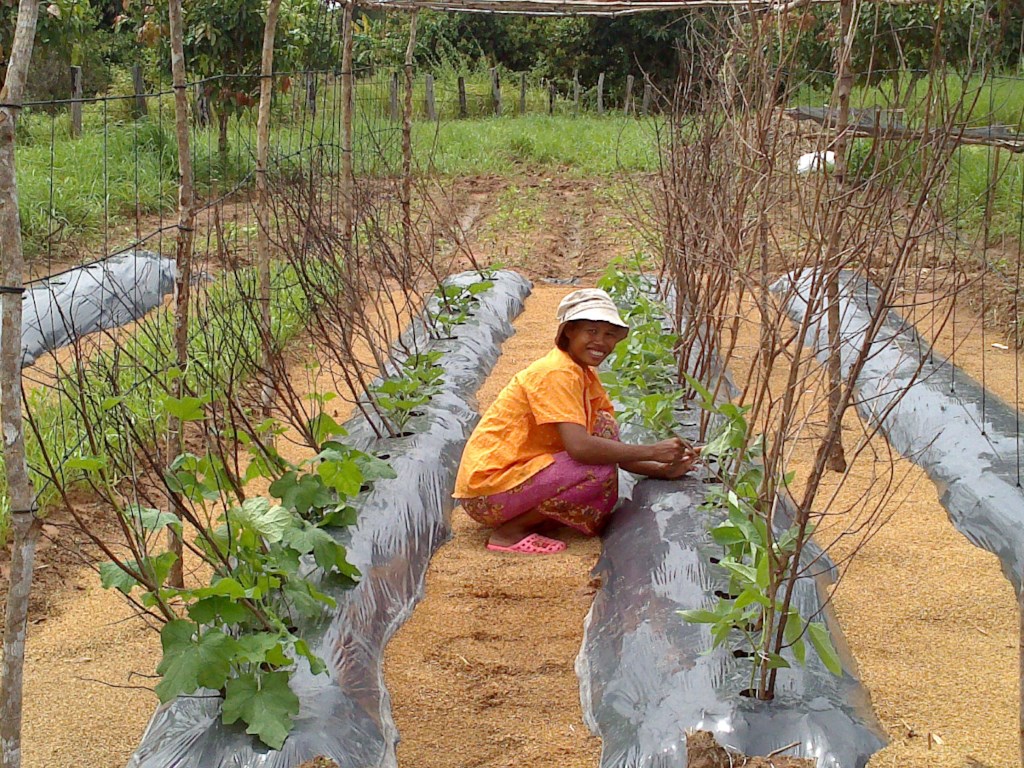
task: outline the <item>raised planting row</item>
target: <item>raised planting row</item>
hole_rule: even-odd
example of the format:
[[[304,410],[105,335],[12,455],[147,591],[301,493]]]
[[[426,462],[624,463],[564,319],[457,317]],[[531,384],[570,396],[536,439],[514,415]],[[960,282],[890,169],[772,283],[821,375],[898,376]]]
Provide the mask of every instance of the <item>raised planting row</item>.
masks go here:
[[[419,371],[430,380],[432,391],[427,400],[404,410],[402,437],[381,438],[383,423],[371,424],[363,414],[345,423],[344,445],[388,461],[395,477],[381,477],[350,503],[357,513],[352,526],[324,528],[347,552],[347,562],[361,574],[354,586],[333,575],[324,578],[322,564],[307,555],[302,558],[310,582],[336,605],[302,629],[314,657],[324,660],[324,671],[314,671],[303,657],[291,669],[290,687],[299,701],[290,732],[274,750],[247,733],[242,723],[227,724],[218,691],[198,691],[196,696],[181,696],[158,709],[129,765],[133,768],[290,768],[321,754],[345,766],[394,766],[397,736],[382,675],[383,647],[422,596],[424,578],[431,554],[450,536],[451,490],[463,446],[478,417],[473,395],[498,358],[500,344],[512,333],[511,319],[521,311],[530,283],[515,273],[501,271],[487,277],[487,289],[477,289],[462,321],[440,332],[437,317],[443,310],[437,296],[403,336],[395,364],[396,370]],[[467,287],[483,281],[478,273],[468,273],[447,280],[445,285]],[[372,389],[398,399],[409,399],[381,387],[398,375],[379,380]]]
[[[1020,484],[1022,445],[1019,427],[1020,414],[946,360],[936,356],[908,321],[889,310],[856,382],[858,411],[867,423],[878,426],[895,450],[923,468],[940,490],[940,500],[953,523],[972,543],[999,556],[1002,570],[1019,594],[1024,563],[1024,492]],[[848,376],[851,363],[863,348],[865,334],[879,305],[880,291],[860,275],[843,272],[840,281],[840,334],[843,376]],[[794,323],[802,324],[808,308],[804,297],[814,275],[782,277],[772,290],[790,296],[787,310]],[[806,341],[823,361],[827,358],[827,309],[822,309],[820,317],[811,318]]]
[[[724,458],[731,441],[748,438],[736,431],[745,411],[729,404],[704,404],[715,412],[713,434],[704,452],[706,466],[677,481],[641,480],[614,514],[605,535],[603,552],[594,572],[602,584],[587,619],[583,646],[576,663],[585,720],[603,739],[601,767],[686,765],[686,731],[697,728],[713,732],[721,743],[749,755],[763,755],[795,743],[785,754],[815,758],[821,768],[861,768],[884,743],[865,691],[851,673],[853,662],[836,651],[828,638],[840,639],[840,630],[830,609],[822,605],[832,566],[823,560],[797,580],[791,616],[795,630],[773,664],[780,670],[772,701],[750,697],[759,636],[761,570],[743,560],[758,550],[759,520],[741,498],[728,502],[717,481],[715,458]],[[611,367],[624,364],[627,376],[617,388],[610,373],[606,377],[624,411],[643,417],[621,426],[628,441],[662,439],[670,433],[697,440],[697,412],[678,398],[672,349],[676,338],[666,330],[669,310],[651,299],[650,284],[621,273],[604,284],[630,316],[631,338]],[[665,387],[658,400],[635,400],[653,382]],[[644,349],[653,353],[637,375],[636,366]],[[806,566],[822,553],[807,550],[800,562]],[[772,539],[785,548],[786,531],[780,529]]]

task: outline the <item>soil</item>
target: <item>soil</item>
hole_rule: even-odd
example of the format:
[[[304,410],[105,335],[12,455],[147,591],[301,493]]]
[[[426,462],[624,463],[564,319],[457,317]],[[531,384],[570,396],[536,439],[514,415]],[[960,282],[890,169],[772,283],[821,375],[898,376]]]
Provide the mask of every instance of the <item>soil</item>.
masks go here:
[[[594,591],[589,572],[598,555],[600,542],[569,536],[566,554],[531,558],[485,552],[485,533],[457,509],[453,516],[454,539],[437,553],[428,574],[426,598],[387,648],[386,675],[402,740],[397,750],[400,764],[420,768],[438,766],[597,767],[601,744],[582,724],[573,662],[582,638],[582,623]],[[1017,766],[1017,609],[1012,591],[993,556],[971,546],[950,524],[931,484],[916,467],[900,464],[902,483],[889,509],[892,516],[844,569],[834,606],[890,745],[871,760],[870,768],[943,768]],[[159,657],[158,635],[139,621],[117,595],[104,591],[74,553],[75,534],[54,515],[39,559],[28,641],[23,763],[26,768],[116,766],[125,764],[156,704],[151,677]],[[510,180],[488,177],[459,181],[452,195],[466,232],[463,248],[485,263],[497,259],[524,270],[538,283],[493,374],[478,393],[485,407],[512,374],[550,348],[554,307],[571,286],[544,283],[545,278],[591,285],[612,257],[632,254],[636,243],[607,181],[563,181],[541,175]],[[988,387],[1012,395],[1016,390],[1014,354],[984,346],[965,318],[958,332],[957,363],[970,372],[986,365]],[[836,504],[843,509],[873,490],[878,478],[866,461],[842,491],[852,497]],[[852,441],[863,429],[852,412],[845,425]],[[885,442],[877,437],[870,447],[888,464]],[[803,474],[808,456],[797,453],[797,475]],[[748,355],[757,339],[753,334],[742,344]]]

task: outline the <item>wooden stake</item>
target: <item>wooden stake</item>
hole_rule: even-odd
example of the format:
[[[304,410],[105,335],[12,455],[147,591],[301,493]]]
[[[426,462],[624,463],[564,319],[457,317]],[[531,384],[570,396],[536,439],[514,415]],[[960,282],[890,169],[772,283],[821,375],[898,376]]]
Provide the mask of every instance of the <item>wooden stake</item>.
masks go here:
[[[0,767],[20,768],[23,700],[23,676],[29,597],[31,589],[36,543],[41,525],[33,510],[35,504],[34,491],[27,471],[21,398],[22,388],[22,294],[24,262],[15,170],[15,129],[17,109],[23,98],[38,16],[39,0],[20,0],[4,86],[0,92],[0,126],[0,285],[7,289],[0,296],[2,323],[0,330],[0,421],[11,511],[11,560],[3,639],[3,657],[0,665]]]
[[[274,347],[271,326],[270,220],[270,201],[268,180],[269,132],[273,94],[274,44],[281,0],[268,0],[261,59],[260,98],[258,108],[257,131],[257,164],[256,168],[258,233],[257,240],[260,316],[260,330],[262,345],[262,365],[266,379],[263,386],[262,401],[265,416],[269,416],[270,406],[273,393],[270,370]],[[316,84],[311,75],[307,75],[307,100],[311,99],[315,116]]]
[[[80,137],[82,132],[82,105],[81,101],[83,97],[82,69],[79,65],[70,67],[71,85],[70,124],[71,137],[76,138]]]
[[[645,79],[643,91],[641,113],[644,117],[649,114],[652,97],[652,86],[649,80]]]
[[[394,72],[391,76],[389,86],[389,100],[390,110],[389,108],[390,119],[394,122],[398,122],[400,119],[398,100],[398,73]]]
[[[577,116],[580,110],[580,97],[581,87],[580,85],[578,69],[575,69],[573,77],[573,89],[574,111]]]
[[[132,74],[133,88],[135,96],[134,103],[133,117],[137,119],[142,117],[148,115],[148,107],[146,97],[146,89],[141,66],[137,64],[132,66]]]
[[[403,252],[401,256],[403,260],[403,272],[412,272],[408,267],[412,260],[411,249],[412,233],[411,210],[412,160],[411,138],[413,99],[413,57],[419,11],[415,10],[410,15],[409,39],[405,59],[405,101],[402,137],[403,171],[401,194]]]
[[[627,76],[625,97],[624,104],[624,113],[626,116],[630,115],[634,108],[633,101],[634,76],[631,74]]]
[[[465,77],[460,75],[457,80],[458,89],[459,111],[459,118],[466,118],[468,115],[468,108]]]
[[[519,114],[522,116],[526,114],[527,97],[527,77],[526,73],[521,73],[520,80]]]
[[[353,140],[353,21],[355,0],[348,0],[345,5],[342,30],[343,45],[342,52],[342,134],[341,222],[343,250],[346,258],[352,256],[352,246],[354,211]]]
[[[428,73],[425,77],[425,105],[427,117],[431,122],[435,122],[437,118],[434,90],[434,80],[433,75]]]
[[[599,75],[597,87],[597,111],[599,115],[604,115],[604,95],[603,93],[605,77],[605,73],[601,72]]]
[[[554,111],[556,96],[556,87],[554,83],[549,83],[549,98],[548,111],[549,115],[553,115]]]
[[[491,68],[490,72],[491,76],[492,94],[493,108],[495,116],[500,117],[502,113],[502,106],[499,75],[497,68]]]
[[[187,97],[187,82],[183,43],[183,25],[182,0],[170,0],[169,7],[172,79],[175,101],[175,119],[179,169],[179,191],[178,230],[176,238],[176,263],[175,346],[177,367],[184,375],[189,363],[188,336],[194,229],[194,182],[190,146],[190,132]],[[183,587],[182,539],[168,528],[168,548],[179,556],[168,577],[168,584],[173,587]],[[169,442],[175,455],[179,455],[185,450],[182,423],[172,415],[169,419]],[[183,393],[185,376],[181,374],[173,384],[174,396],[180,398]],[[179,496],[172,495],[171,500],[176,514],[183,503]]]

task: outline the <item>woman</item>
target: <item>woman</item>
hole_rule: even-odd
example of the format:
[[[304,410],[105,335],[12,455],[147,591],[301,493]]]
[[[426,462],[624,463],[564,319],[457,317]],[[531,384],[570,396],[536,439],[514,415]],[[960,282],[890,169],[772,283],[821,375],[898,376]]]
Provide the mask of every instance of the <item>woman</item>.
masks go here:
[[[674,479],[683,475],[694,466],[698,454],[676,437],[645,446],[620,443],[612,405],[594,370],[629,332],[607,292],[586,288],[566,295],[557,309],[555,348],[514,377],[484,414],[466,446],[453,494],[473,520],[494,528],[486,545],[490,550],[531,554],[551,554],[565,550],[565,542],[542,535],[541,531],[558,524],[568,525],[589,536],[599,535],[617,500],[617,467],[655,478]]]

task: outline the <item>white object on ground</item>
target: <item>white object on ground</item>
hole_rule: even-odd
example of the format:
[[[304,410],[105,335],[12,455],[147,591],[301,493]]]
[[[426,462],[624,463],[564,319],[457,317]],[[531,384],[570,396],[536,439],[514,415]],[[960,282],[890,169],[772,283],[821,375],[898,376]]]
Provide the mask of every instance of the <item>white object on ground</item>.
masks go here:
[[[835,153],[831,151],[813,152],[804,154],[798,159],[797,168],[797,174],[807,174],[816,171],[824,170],[835,166]]]

